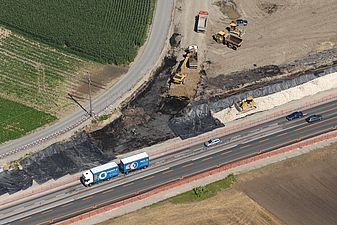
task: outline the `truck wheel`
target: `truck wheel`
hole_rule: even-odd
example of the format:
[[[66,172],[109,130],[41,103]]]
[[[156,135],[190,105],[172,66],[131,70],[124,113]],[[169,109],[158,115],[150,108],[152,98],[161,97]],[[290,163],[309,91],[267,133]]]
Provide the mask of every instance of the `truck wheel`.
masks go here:
[[[236,46],[232,46],[233,51],[234,50],[237,50],[237,47]]]

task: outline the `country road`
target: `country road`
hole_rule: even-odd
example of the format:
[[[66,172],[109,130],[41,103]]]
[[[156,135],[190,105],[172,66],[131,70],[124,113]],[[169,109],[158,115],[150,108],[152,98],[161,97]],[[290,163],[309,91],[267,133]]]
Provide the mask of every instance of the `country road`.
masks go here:
[[[137,56],[138,60],[134,63],[126,74],[112,87],[103,94],[93,101],[93,111],[97,114],[104,110],[107,107],[116,103],[119,98],[120,98],[133,88],[153,67],[157,63],[165,44],[168,34],[171,22],[171,16],[174,4],[174,0],[157,0],[156,8],[150,35],[146,43],[145,49],[142,51],[141,55]],[[36,143],[38,143],[42,140],[51,139],[58,134],[64,133],[67,129],[72,128],[80,127],[81,123],[87,120],[88,116],[84,114],[83,110],[78,110],[69,116],[60,120],[54,124],[50,126],[28,135],[16,140],[11,141],[0,146],[0,158],[2,158],[9,154],[28,148]]]
[[[89,188],[84,188],[78,181],[77,185],[73,186],[32,199],[18,203],[13,202],[6,206],[0,207],[0,223],[4,224],[8,223],[13,224],[49,224],[62,221],[72,217],[92,210],[110,204],[144,193],[166,184],[200,173],[210,170],[220,165],[225,165],[234,161],[251,157],[258,152],[270,152],[282,147],[332,131],[336,130],[337,120],[337,100],[331,102],[325,103],[303,111],[308,115],[317,114],[321,114],[324,119],[318,122],[309,124],[303,118],[291,121],[287,121],[284,117],[276,118],[270,121],[227,135],[220,137],[222,142],[214,147],[207,148],[203,147],[202,143],[195,143],[194,146],[188,147],[181,151],[158,158],[151,162],[151,166],[147,169],[138,171],[125,176],[120,175],[109,182],[104,182]]]

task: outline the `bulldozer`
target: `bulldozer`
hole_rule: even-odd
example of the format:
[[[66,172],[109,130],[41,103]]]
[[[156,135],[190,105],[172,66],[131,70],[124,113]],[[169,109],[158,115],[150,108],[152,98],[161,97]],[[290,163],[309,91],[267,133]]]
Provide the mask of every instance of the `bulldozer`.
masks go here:
[[[234,49],[232,50],[237,50],[237,48],[241,46],[242,42],[242,40],[240,37],[233,33],[231,32],[221,31],[213,35],[213,39],[218,43],[222,43],[222,44],[227,45],[227,47]]]
[[[185,50],[187,53],[183,62],[180,67],[180,69],[178,73],[177,71],[173,77],[172,76],[171,82],[175,83],[176,84],[184,84],[186,76],[186,72],[185,72],[188,62],[191,69],[196,69],[197,67],[197,51],[198,47],[195,45],[191,45]]]
[[[236,103],[235,104],[236,109],[240,112],[245,112],[256,108],[256,104],[252,96],[248,96],[247,98]]]

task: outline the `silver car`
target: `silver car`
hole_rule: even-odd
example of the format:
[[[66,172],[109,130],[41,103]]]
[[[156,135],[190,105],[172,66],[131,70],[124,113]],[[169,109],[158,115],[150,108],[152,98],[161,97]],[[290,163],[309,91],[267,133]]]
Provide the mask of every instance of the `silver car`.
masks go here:
[[[204,143],[205,146],[208,147],[215,145],[221,142],[222,141],[218,138],[213,138]]]

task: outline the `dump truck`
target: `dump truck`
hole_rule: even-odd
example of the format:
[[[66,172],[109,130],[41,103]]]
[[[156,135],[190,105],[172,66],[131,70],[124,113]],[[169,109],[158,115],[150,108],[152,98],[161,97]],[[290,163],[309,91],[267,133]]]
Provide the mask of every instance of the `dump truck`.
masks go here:
[[[185,71],[187,66],[187,64],[190,69],[197,69],[198,65],[198,60],[197,51],[198,47],[195,45],[191,45],[185,50],[186,52],[185,58],[183,62],[178,70],[180,72],[176,72],[174,76],[172,77],[171,82],[175,83],[176,84],[184,84],[184,82],[186,77],[186,73]]]
[[[232,21],[226,29],[228,32],[236,35],[240,37],[241,37],[242,33],[242,30],[238,28],[238,26],[236,22],[234,21]]]
[[[145,152],[125,158],[121,159],[119,165],[120,168],[123,173],[127,174],[132,171],[139,169],[148,167],[149,165],[149,157],[147,153]]]
[[[235,104],[236,109],[240,112],[245,112],[256,108],[256,104],[252,96],[248,96],[247,98],[240,101],[236,103]]]
[[[111,162],[98,166],[86,171],[84,171],[80,179],[81,183],[86,186],[90,186],[93,184],[101,182],[112,178],[113,177],[118,176],[119,172],[119,166],[114,162]]]
[[[196,31],[199,32],[205,32],[206,30],[208,16],[208,12],[206,11],[199,11],[197,18],[197,27]]]
[[[237,50],[237,48],[241,46],[243,40],[237,35],[231,32],[221,31],[213,35],[213,38],[216,42],[221,43],[225,45],[227,45],[227,47],[234,49],[232,50]]]

